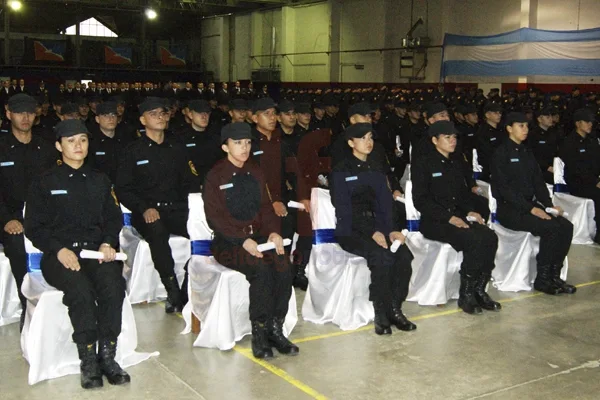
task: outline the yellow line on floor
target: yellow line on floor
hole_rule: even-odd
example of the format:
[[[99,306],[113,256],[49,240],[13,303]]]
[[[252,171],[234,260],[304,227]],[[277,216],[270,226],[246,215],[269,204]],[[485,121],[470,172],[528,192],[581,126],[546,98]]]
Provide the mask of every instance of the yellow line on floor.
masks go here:
[[[294,343],[301,343],[340,336],[369,330],[373,329],[373,325],[372,324],[350,331],[339,331],[326,334],[312,336],[293,340]],[[459,313],[461,310],[457,307],[456,309],[421,315],[410,318],[412,321],[416,321],[440,317]],[[499,300],[500,303],[508,303],[545,295],[541,292],[539,293],[534,293],[507,299]],[[575,285],[575,286],[579,288],[593,285],[600,284],[600,281],[594,281]]]
[[[327,400],[327,397],[290,375],[285,371],[275,366],[264,360],[254,358],[251,349],[246,348],[242,348],[235,346],[233,350],[267,370],[273,374],[281,378],[288,383],[302,391],[314,399],[321,400]]]

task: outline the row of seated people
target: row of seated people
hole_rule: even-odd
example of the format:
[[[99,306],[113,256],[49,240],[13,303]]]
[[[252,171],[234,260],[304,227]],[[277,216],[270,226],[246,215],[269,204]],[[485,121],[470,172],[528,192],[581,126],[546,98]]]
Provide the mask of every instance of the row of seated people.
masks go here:
[[[298,349],[281,334],[282,316],[287,309],[293,275],[288,268],[248,268],[248,262],[262,259],[256,248],[259,233],[275,244],[277,255],[266,256],[265,265],[286,263],[278,218],[290,217],[283,201],[281,176],[275,180],[273,170],[283,174],[282,161],[274,156],[281,147],[281,133],[276,130],[275,104],[269,98],[257,103],[254,120],[259,136],[253,134],[248,124],[236,122],[220,133],[221,147],[227,154],[227,160],[222,160],[211,171],[204,186],[208,222],[214,230],[213,254],[218,261],[247,275],[250,282],[250,313],[253,324],[253,349],[257,357],[269,357],[272,344],[282,352],[297,353]],[[167,311],[181,310],[183,300],[173,273],[173,261],[167,239],[171,233],[186,235],[187,207],[185,199],[190,190],[186,187],[193,179],[195,168],[178,146],[164,140],[164,105],[149,101],[141,108],[142,122],[146,127],[146,136],[127,149],[125,174],[116,176],[116,192],[122,202],[133,211],[132,221],[150,245],[154,263],[168,292]],[[350,232],[338,235],[348,250],[363,251],[368,261],[372,251],[378,265],[385,264],[386,271],[379,268],[372,279],[373,285],[379,289],[373,298],[376,306],[376,332],[389,334],[389,320],[402,329],[410,330],[416,327],[402,315],[401,304],[411,275],[405,261],[410,258],[405,249],[398,252],[393,265],[402,264],[402,275],[376,257],[394,240],[404,241],[404,236],[399,230],[389,231],[390,227],[403,228],[396,224],[390,209],[364,209],[364,203],[349,214],[353,218],[364,219],[367,226],[376,221],[383,231],[365,241],[364,234],[355,240]],[[372,137],[372,128],[368,123],[359,121],[360,112],[343,138],[354,158],[360,159],[375,149]],[[88,139],[87,129],[78,121],[64,121],[57,131],[60,140],[57,146],[65,158],[63,142],[76,147],[73,157],[82,159],[78,169],[83,168],[87,151],[81,150],[82,144],[71,137]],[[470,288],[474,287],[473,276],[466,275],[462,297],[459,304],[466,312],[480,312],[482,300],[487,308],[498,309],[498,304],[479,292],[480,301]],[[384,203],[393,201],[388,179],[377,159],[375,163],[368,163],[379,178],[372,180],[377,190],[368,189],[358,198],[374,200],[386,193]],[[57,242],[46,243],[33,233],[32,240],[45,254],[44,259],[54,258],[68,269],[76,268],[77,257],[67,252],[58,257]],[[539,275],[548,292],[573,292],[572,288],[559,280],[548,267],[548,273]],[[28,204],[34,211],[51,214],[56,209],[48,207],[48,199],[40,205],[39,195],[31,198]],[[358,180],[356,175],[347,176],[342,186],[337,185],[336,172],[343,172],[336,167],[330,177],[333,192]],[[103,245],[107,261],[114,257],[114,244],[108,240]],[[24,102],[13,107],[10,113],[19,114],[29,111],[30,103]],[[48,190],[54,201],[70,191],[58,188]],[[20,236],[23,232],[22,227],[13,222],[9,234]],[[310,192],[310,186],[298,181],[298,192]],[[88,178],[84,169],[65,177]],[[310,206],[309,198],[298,195],[307,212]],[[347,158],[340,165],[351,168],[352,158]],[[48,173],[54,174],[69,168],[64,165]],[[94,238],[83,243],[98,244],[97,231]],[[71,285],[60,285],[66,297]],[[245,163],[251,153],[258,163]],[[36,232],[37,225],[29,228],[26,217],[26,231]],[[358,152],[356,143],[365,144],[362,153]],[[74,205],[88,204],[79,198]],[[393,282],[400,282],[403,287],[399,290]],[[335,208],[343,216],[343,206]],[[443,136],[451,136],[455,133],[449,130]],[[174,153],[160,153],[165,148]],[[341,230],[347,225],[338,221]],[[371,241],[380,247],[374,250]],[[283,274],[272,276],[274,270]],[[80,238],[70,243],[81,243]]]

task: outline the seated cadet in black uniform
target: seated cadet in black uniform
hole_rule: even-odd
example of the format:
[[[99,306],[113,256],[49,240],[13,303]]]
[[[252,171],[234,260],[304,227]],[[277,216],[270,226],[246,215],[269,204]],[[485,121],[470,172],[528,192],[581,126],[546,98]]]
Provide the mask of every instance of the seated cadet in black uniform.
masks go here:
[[[594,116],[590,110],[586,109],[580,109],[574,113],[573,119],[576,130],[567,136],[560,147],[559,155],[565,164],[564,176],[570,192],[573,195],[592,199],[594,201],[595,213],[595,217],[597,224],[597,229],[594,241],[600,244],[600,147],[597,136],[592,132]]]
[[[231,102],[229,108],[229,113],[232,123],[241,122],[245,122],[247,112],[251,109],[243,98],[238,97]]]
[[[488,182],[490,181],[490,165],[493,154],[496,148],[506,140],[506,134],[499,125],[502,117],[502,109],[501,104],[490,102],[484,106],[485,121],[480,126],[476,136],[476,146],[478,161],[482,169],[479,179]]]
[[[116,181],[117,167],[120,154],[123,150],[132,140],[132,136],[127,132],[122,129],[117,129],[117,104],[113,102],[106,102],[97,105],[96,110],[95,122],[98,124],[95,132],[93,131],[90,141],[90,148],[89,155],[87,160],[93,168],[105,173],[113,183]]]
[[[191,119],[191,123],[178,132],[178,138],[185,146],[189,160],[191,160],[197,171],[200,183],[203,184],[205,178],[208,172],[217,161],[223,158],[223,153],[220,147],[219,134],[218,132],[219,126],[209,123],[210,119],[211,109],[207,101],[201,99],[190,101],[188,105],[189,112],[188,115]]]
[[[294,355],[300,350],[283,335],[283,325],[292,291],[292,274],[289,262],[289,256],[283,245],[283,240],[280,234],[280,224],[267,194],[265,177],[259,166],[249,160],[251,148],[251,130],[247,123],[234,123],[224,127],[221,132],[222,148],[227,154],[227,158],[218,162],[208,174],[203,193],[205,211],[208,223],[215,232],[211,250],[216,260],[226,267],[243,273],[250,284],[249,293],[249,310],[252,327],[252,347],[254,358],[272,358],[273,354],[271,347],[275,347],[280,353]],[[262,253],[257,250],[257,245],[268,241],[276,245],[276,250]]]
[[[537,275],[533,288],[544,293],[555,295],[561,293],[575,293],[576,288],[560,279],[560,273],[571,244],[573,233],[573,224],[561,216],[555,217],[545,213],[545,208],[553,208],[562,214],[560,207],[553,206],[539,166],[532,152],[524,143],[528,133],[528,119],[523,113],[509,113],[506,121],[509,138],[496,149],[491,165],[492,192],[497,201],[497,219],[506,228],[518,231],[526,231],[540,237],[539,252],[537,256]]]
[[[405,317],[402,311],[402,304],[406,298],[412,272],[411,268],[412,254],[407,246],[403,245],[393,254],[388,248],[396,239],[404,244],[406,237],[394,227],[391,190],[388,185],[386,175],[374,166],[369,156],[374,146],[372,125],[367,123],[358,123],[346,128],[347,143],[352,150],[352,156],[344,159],[333,168],[331,183],[331,199],[336,211],[336,240],[345,251],[365,258],[371,272],[370,299],[373,303],[375,314],[375,332],[379,335],[392,333],[391,324],[404,331],[415,330],[416,326]]]
[[[541,169],[545,182],[549,184],[554,184],[554,176],[553,163],[558,151],[558,137],[557,132],[553,127],[551,112],[551,108],[547,107],[540,110],[536,111],[537,121],[537,125],[532,129],[527,138],[526,143],[531,149],[536,160]]]
[[[36,101],[27,94],[16,94],[8,100],[6,115],[10,124],[9,133],[0,137],[0,223],[3,228],[1,235],[5,253],[10,262],[11,270],[16,282],[22,307],[21,322],[20,328],[22,330],[27,302],[21,291],[21,286],[27,270],[27,257],[24,245],[23,228],[23,209],[29,185],[34,177],[56,165],[57,153],[50,143],[38,136],[32,134],[32,125],[34,120]]]
[[[421,213],[421,222],[420,229],[424,237],[449,244],[457,251],[463,251],[463,262],[460,269],[461,281],[458,305],[467,314],[480,314],[484,309],[498,312],[502,306],[491,299],[485,290],[495,266],[494,262],[499,240],[495,233],[485,225],[484,218],[475,211],[470,191],[465,182],[462,164],[451,157],[456,147],[456,130],[453,123],[448,121],[439,121],[429,127],[428,133],[436,149],[426,156],[416,160],[412,171],[414,204]],[[473,222],[468,222],[467,217],[475,218]]]
[[[72,338],[76,344],[81,362],[81,386],[86,389],[103,386],[102,375],[106,376],[110,384],[117,385],[128,383],[131,379],[115,360],[118,337],[121,331],[122,309],[126,286],[122,273],[122,263],[115,261],[119,235],[122,225],[122,216],[107,176],[90,168],[84,161],[88,153],[88,130],[81,120],[67,120],[56,125],[56,147],[62,154],[62,164],[44,173],[32,182],[28,195],[25,219],[25,233],[34,245],[44,253],[41,262],[42,274],[48,283],[64,293],[63,302],[69,309],[69,315],[74,331]],[[104,260],[81,259],[78,255],[82,248],[103,252]],[[98,355],[95,349],[98,341]]]
[[[200,184],[197,180],[197,173],[193,164],[188,158],[183,145],[165,134],[167,112],[162,99],[148,96],[139,107],[140,120],[145,129],[145,134],[125,148],[120,159],[115,188],[120,200],[132,213],[132,224],[149,244],[153,262],[167,291],[167,299],[165,303],[166,313],[181,312],[184,300],[174,270],[174,262],[169,242],[170,234],[187,237],[188,201],[188,193],[200,191]]]

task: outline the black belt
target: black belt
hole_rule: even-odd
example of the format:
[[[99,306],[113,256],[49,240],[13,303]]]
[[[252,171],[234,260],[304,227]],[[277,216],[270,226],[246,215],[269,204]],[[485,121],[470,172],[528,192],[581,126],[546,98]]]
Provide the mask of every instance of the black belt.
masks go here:
[[[376,217],[376,213],[371,211],[363,211],[359,214],[365,217],[369,217],[374,218]]]

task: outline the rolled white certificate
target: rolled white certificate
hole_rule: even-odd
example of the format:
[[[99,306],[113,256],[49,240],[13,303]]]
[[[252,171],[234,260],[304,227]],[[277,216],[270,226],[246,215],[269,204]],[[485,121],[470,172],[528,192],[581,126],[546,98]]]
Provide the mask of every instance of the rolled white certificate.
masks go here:
[[[256,249],[260,252],[264,252],[270,250],[275,249],[275,244],[272,242],[265,242],[267,243],[259,244]],[[283,239],[283,242],[284,246],[288,246],[292,244],[291,240],[286,238],[287,239]]]
[[[288,207],[291,208],[296,208],[301,210],[305,210],[305,206],[301,203],[295,201],[291,201],[291,199],[287,204]]]
[[[393,198],[395,199],[393,200],[400,202],[405,203],[405,199],[403,197],[397,196]]]
[[[102,260],[104,259],[104,255],[102,252],[98,251],[86,250],[81,250],[80,255],[81,259],[93,259]],[[117,252],[116,255],[116,260],[119,261],[125,261],[127,260],[127,256],[125,253]]]
[[[392,244],[390,248],[390,250],[392,253],[396,253],[398,249],[402,244],[399,240],[395,240]],[[408,233],[408,230],[405,229],[400,232],[405,236],[405,239]]]
[[[545,209],[545,212],[552,215],[557,216],[559,216],[559,212],[555,208],[551,208],[549,207]],[[562,216],[566,218],[567,217],[570,215],[568,213],[563,211]]]

